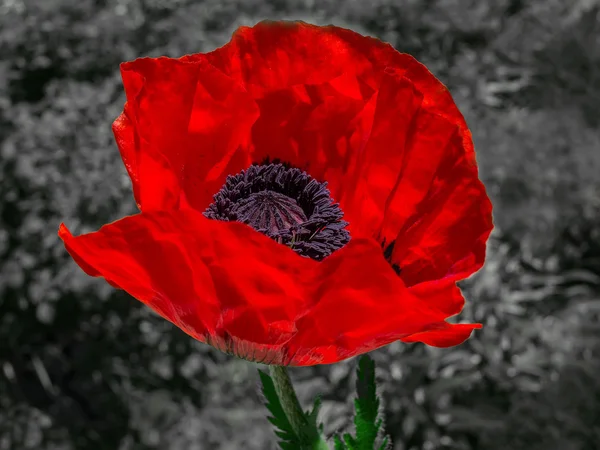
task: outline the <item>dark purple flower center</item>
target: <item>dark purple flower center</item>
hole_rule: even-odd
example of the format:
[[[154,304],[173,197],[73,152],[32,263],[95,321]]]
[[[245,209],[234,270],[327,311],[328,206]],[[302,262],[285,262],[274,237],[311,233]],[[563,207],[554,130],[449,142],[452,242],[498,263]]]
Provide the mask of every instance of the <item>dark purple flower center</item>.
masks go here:
[[[306,221],[307,217],[302,209],[295,200],[275,191],[266,190],[259,192],[250,194],[248,197],[240,201],[233,208],[239,217],[244,218],[244,222],[258,230],[267,230],[268,233],[276,233],[283,230],[287,230]]]
[[[333,202],[325,183],[318,182],[305,172],[279,163],[253,165],[238,174],[228,176],[224,185],[214,197],[214,201],[203,214],[208,218],[225,221],[237,221],[247,224],[280,243],[288,246],[301,255],[317,260],[321,260],[342,247],[350,240],[350,233],[344,228],[349,224],[342,220],[343,214],[338,204]]]

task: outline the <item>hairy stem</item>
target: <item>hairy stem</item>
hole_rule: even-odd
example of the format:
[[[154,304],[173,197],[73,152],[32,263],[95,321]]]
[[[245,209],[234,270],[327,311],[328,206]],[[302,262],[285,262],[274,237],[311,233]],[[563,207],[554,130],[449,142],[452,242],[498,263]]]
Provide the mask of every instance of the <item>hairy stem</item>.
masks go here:
[[[295,434],[302,439],[307,437],[306,433],[308,426],[306,415],[303,411],[294,389],[286,367],[281,366],[271,365],[269,367],[270,374],[273,381],[276,392],[282,407]],[[330,450],[322,437],[318,436],[316,440],[308,447],[305,448],[308,450]]]

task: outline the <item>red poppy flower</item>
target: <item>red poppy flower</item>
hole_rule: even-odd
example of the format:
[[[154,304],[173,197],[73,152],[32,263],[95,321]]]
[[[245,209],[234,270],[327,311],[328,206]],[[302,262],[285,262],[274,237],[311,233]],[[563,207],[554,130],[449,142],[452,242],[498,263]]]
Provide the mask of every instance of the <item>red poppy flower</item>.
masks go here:
[[[478,174],[470,131],[447,90],[420,62],[382,42],[335,26],[319,27],[300,22],[263,22],[252,28],[240,27],[228,44],[210,53],[171,58],[141,58],[120,66],[127,100],[113,127],[119,149],[133,185],[133,192],[141,213],[103,226],[99,231],[74,237],[63,224],[58,232],[71,256],[88,275],[104,277],[114,287],[121,288],[196,339],[243,358],[272,364],[301,366],[336,362],[399,340],[443,347],[461,344],[479,324],[451,324],[445,319],[460,312],[465,302],[456,283],[482,267],[486,242],[492,228],[491,205]]]

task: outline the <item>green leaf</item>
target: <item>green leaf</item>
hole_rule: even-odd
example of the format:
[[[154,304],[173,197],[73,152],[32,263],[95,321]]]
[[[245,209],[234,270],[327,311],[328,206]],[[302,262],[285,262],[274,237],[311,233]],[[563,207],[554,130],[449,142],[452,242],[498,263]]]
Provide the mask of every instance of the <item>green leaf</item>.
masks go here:
[[[389,436],[385,436],[378,450],[392,450],[392,445],[391,440]]]
[[[334,438],[334,450],[348,450],[346,446],[343,441],[342,441],[338,435],[335,435]]]
[[[344,450],[345,446],[349,450],[374,450],[379,433],[382,428],[383,419],[379,417],[380,415],[379,409],[380,403],[376,390],[375,369],[375,363],[369,356],[363,355],[359,360],[357,371],[357,379],[356,383],[357,397],[354,402],[355,406],[355,414],[354,421],[356,432],[355,438],[349,434],[345,434],[343,443],[337,436],[335,442],[336,446],[336,450]],[[385,450],[391,445],[389,436],[385,436],[378,450]]]
[[[308,425],[309,430],[313,430],[313,435],[315,430],[317,431],[316,435],[317,434],[321,433],[323,428],[323,424],[317,424],[317,417],[320,409],[322,405],[322,401],[320,396],[317,396],[314,401],[313,407],[311,411],[307,411],[306,414]]]
[[[357,450],[358,448],[358,444],[356,440],[350,434],[346,433],[345,435],[344,433],[344,441],[346,445],[349,450]]]
[[[274,383],[269,375],[260,369],[259,374],[263,388],[262,391],[266,400],[266,406],[272,416],[268,417],[269,422],[276,428],[275,433],[281,440],[278,444],[282,450],[299,450],[303,449],[302,443],[300,439],[293,430],[283,409],[275,389]]]

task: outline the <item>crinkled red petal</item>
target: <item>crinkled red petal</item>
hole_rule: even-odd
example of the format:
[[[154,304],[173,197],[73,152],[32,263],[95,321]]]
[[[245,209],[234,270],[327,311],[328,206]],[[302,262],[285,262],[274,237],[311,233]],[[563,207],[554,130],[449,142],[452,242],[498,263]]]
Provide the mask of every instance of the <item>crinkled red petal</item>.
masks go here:
[[[443,346],[458,345],[468,338],[471,330],[482,327],[478,324],[452,324],[445,321],[450,314],[445,313],[425,299],[413,295],[389,265],[382,257],[380,247],[373,239],[353,239],[347,246],[322,261],[317,282],[313,284],[312,294],[316,300],[315,306],[296,322],[298,333],[292,337],[288,345],[289,357],[292,365],[329,364],[368,352],[397,340],[425,341],[430,339],[433,345]],[[429,339],[431,333],[436,337]]]
[[[256,119],[258,112],[255,103],[238,84],[201,58],[191,61],[161,57],[157,58],[141,58],[121,65],[121,72],[127,97],[124,113],[113,123],[113,130],[124,162],[132,181],[134,193],[138,205],[143,211],[173,209],[189,206],[204,209],[224,182],[228,174],[238,172],[251,163],[247,141],[250,128]]]
[[[371,70],[372,63],[352,45],[345,42],[332,31],[337,27],[321,27],[302,22],[272,21],[263,21],[252,27],[243,26],[237,29],[230,42],[206,55],[209,62],[242,84],[256,97],[261,97],[263,93],[286,89],[296,85],[320,85],[347,73],[360,73]]]
[[[445,322],[447,315],[411,293],[383,258],[378,244],[374,240],[356,239],[321,263],[300,256],[242,223],[212,221],[191,209],[137,214],[103,226],[99,231],[74,237],[63,224],[58,232],[69,252],[84,271],[92,276],[102,276],[114,286],[120,287],[195,338],[242,357],[278,364],[303,365],[332,363],[376,348],[398,339],[426,340],[433,332],[435,342],[445,345],[458,344],[468,336],[460,330],[479,325],[455,325]]]
[[[397,52],[392,46],[370,37],[365,37],[346,29],[332,27],[332,32],[368,58],[379,69],[408,79],[423,97],[421,109],[413,122],[413,129],[405,146],[401,171],[388,199],[381,234],[389,242],[394,238],[396,243],[391,261],[403,269],[401,275],[408,286],[424,283],[428,286],[435,286],[434,280],[444,279],[440,282],[449,285],[472,274],[482,266],[485,258],[485,244],[493,228],[491,203],[479,178],[471,134],[463,117],[445,86],[423,65],[409,55]]]

